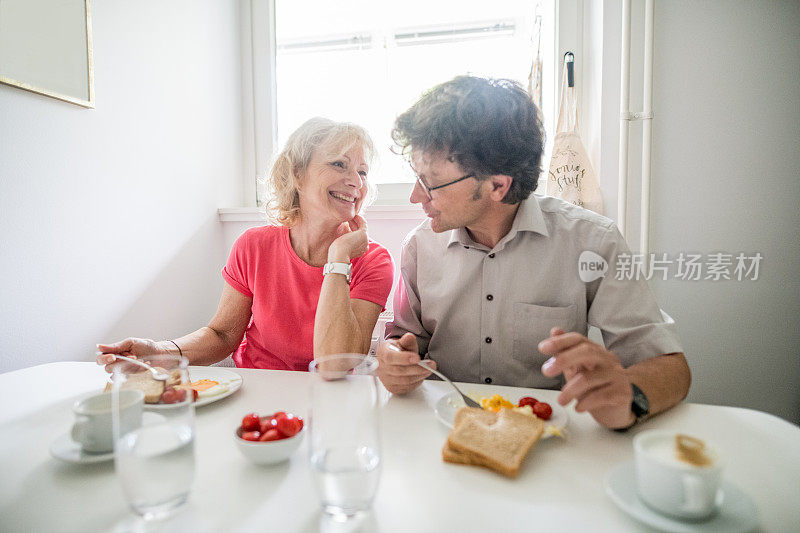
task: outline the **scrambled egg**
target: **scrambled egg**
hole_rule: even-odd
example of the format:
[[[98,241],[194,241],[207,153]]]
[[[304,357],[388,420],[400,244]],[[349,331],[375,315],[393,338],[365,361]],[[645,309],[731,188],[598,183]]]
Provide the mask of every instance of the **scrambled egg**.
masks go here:
[[[545,426],[544,433],[546,435],[552,435],[563,439],[567,438],[564,432],[564,428],[558,428],[552,424]]]
[[[198,399],[213,397],[224,393],[229,390],[229,385],[227,381],[220,382],[208,379],[202,379],[197,381],[181,385],[180,388],[193,389],[198,392]]]
[[[513,407],[513,410],[520,413],[535,417],[537,415],[534,415],[532,408],[530,405],[526,405],[518,407]]]
[[[496,394],[489,398],[485,397],[481,399],[480,403],[483,409],[490,411],[497,412],[502,408],[513,408],[515,407],[513,403],[507,400],[500,394]]]
[[[511,402],[507,400],[500,394],[496,394],[491,397],[481,397],[480,402],[483,409],[490,411],[497,412],[502,408],[509,408],[517,412],[538,418],[534,413],[530,405],[525,405],[520,407],[516,406]],[[544,429],[544,435],[551,435],[559,437],[563,439],[566,438],[563,428],[559,428],[552,424],[547,424]]]

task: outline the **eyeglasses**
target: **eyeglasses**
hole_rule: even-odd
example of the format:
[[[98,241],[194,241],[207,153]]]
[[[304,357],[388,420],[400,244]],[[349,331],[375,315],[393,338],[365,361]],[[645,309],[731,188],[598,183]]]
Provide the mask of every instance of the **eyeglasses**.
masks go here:
[[[418,174],[415,179],[430,200],[432,197],[431,192],[435,190],[440,189],[459,182],[470,178],[474,178],[476,176],[473,174],[469,174],[464,176],[443,184],[432,187],[428,187],[422,180]]]

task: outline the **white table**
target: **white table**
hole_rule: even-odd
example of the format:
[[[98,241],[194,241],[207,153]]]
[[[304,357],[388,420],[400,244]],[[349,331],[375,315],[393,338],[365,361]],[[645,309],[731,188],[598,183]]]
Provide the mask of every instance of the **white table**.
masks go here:
[[[383,472],[370,523],[380,531],[448,532],[453,531],[650,531],[616,508],[604,491],[603,477],[615,464],[633,459],[631,439],[638,431],[658,427],[708,438],[721,445],[727,459],[726,478],[750,495],[758,505],[761,531],[797,531],[800,526],[800,428],[771,415],[746,409],[692,404],[681,405],[627,433],[615,433],[598,426],[588,414],[577,414],[570,406],[569,440],[551,439],[537,443],[517,479],[507,479],[484,469],[443,463],[439,453],[449,431],[436,420],[432,406],[448,389],[445,383],[430,381],[409,397],[389,397],[383,412]],[[82,466],[63,463],[49,456],[49,444],[72,425],[71,405],[76,398],[98,391],[107,375],[93,363],[51,363],[0,375],[0,531],[109,531],[135,524],[114,474],[113,462]],[[284,410],[304,415],[308,406],[307,373],[242,369],[231,369],[243,376],[243,388],[232,396],[196,410],[196,480],[188,505],[174,520],[160,526],[162,530],[213,531],[318,531],[320,515],[306,455],[306,441],[288,463],[272,467],[258,467],[248,462],[236,449],[231,435],[246,412]],[[557,391],[536,391],[539,399],[554,402]],[[466,385],[468,391],[482,392],[486,385]]]

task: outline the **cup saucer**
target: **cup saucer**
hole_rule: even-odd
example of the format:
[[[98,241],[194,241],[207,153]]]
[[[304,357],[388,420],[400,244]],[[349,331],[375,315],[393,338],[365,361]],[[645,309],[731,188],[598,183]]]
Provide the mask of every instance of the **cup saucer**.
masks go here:
[[[78,464],[84,464],[99,463],[112,460],[114,456],[114,452],[100,453],[88,453],[83,451],[80,444],[72,440],[70,433],[69,431],[56,439],[51,443],[50,450],[51,455],[56,458],[66,462]]]
[[[56,438],[51,444],[49,450],[51,455],[58,459],[69,463],[78,464],[89,464],[106,462],[113,459],[114,455],[113,451],[104,453],[92,453],[84,452],[80,444],[71,439],[71,432],[69,431]],[[158,414],[145,412],[143,415],[143,422],[148,423],[156,423],[164,418]]]
[[[730,533],[754,531],[758,526],[757,509],[751,498],[731,483],[722,480],[723,502],[719,512],[715,516],[703,521],[684,521],[658,513],[645,504],[637,495],[636,484],[635,465],[632,460],[615,466],[605,477],[605,486],[606,492],[619,508],[637,520],[662,531],[679,533],[720,532]]]

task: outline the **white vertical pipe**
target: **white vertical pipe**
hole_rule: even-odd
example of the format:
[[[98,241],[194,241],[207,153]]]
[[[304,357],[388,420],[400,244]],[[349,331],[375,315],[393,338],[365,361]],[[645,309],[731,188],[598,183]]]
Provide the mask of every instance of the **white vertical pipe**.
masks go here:
[[[631,20],[630,13],[630,0],[622,0],[622,31],[621,64],[620,109],[619,168],[618,195],[618,224],[620,232],[624,236],[626,232],[627,198],[628,166],[628,151],[629,113],[630,45]]]
[[[253,69],[253,45],[252,6],[251,2],[243,2],[240,19],[241,40],[242,96],[243,162],[243,199],[242,206],[254,207],[258,205],[256,180],[257,176],[256,165],[255,125]]]
[[[641,218],[640,251],[647,259],[649,251],[650,186],[651,166],[652,116],[653,72],[653,55],[654,41],[653,37],[654,19],[654,0],[646,0],[645,7],[645,31],[643,97],[643,107],[642,118],[643,122],[642,139],[642,172],[641,195]]]

